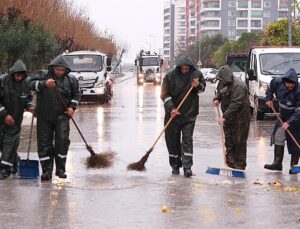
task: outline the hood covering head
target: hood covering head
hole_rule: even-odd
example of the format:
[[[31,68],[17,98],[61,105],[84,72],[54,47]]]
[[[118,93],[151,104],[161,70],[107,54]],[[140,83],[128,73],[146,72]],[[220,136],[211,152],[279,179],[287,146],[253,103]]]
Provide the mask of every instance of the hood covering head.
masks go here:
[[[283,81],[286,81],[284,80],[289,81],[295,83],[296,87],[294,88],[298,88],[298,77],[296,72],[295,69],[292,68],[288,70],[282,77]]]
[[[27,76],[27,70],[25,64],[21,61],[23,60],[18,59],[9,70],[9,74],[12,78],[13,74],[14,74],[18,72],[22,73],[24,74],[24,78],[28,77]]]
[[[190,69],[195,69],[192,59],[187,55],[185,54],[181,56],[180,57],[177,61],[176,64],[176,68],[178,68],[178,69],[183,66],[189,66],[192,68]]]
[[[66,60],[63,56],[64,55],[60,55],[58,56],[52,60],[48,67],[49,70],[53,75],[54,71],[53,73],[53,68],[56,66],[58,66],[66,68],[66,72],[65,75],[66,75],[71,72],[71,70]]]
[[[219,69],[217,74],[216,77],[218,80],[223,81],[229,82],[233,82],[233,74],[229,66],[228,65],[224,65],[226,66],[223,66]]]

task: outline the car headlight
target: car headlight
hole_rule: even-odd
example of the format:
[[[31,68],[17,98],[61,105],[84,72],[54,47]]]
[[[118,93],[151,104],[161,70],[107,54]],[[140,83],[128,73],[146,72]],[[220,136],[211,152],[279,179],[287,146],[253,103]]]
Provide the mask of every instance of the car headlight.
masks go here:
[[[94,87],[103,87],[104,83],[104,82],[105,81],[102,80],[98,81],[97,84],[96,82]]]
[[[145,76],[141,73],[137,75],[140,77],[138,78],[141,78]]]
[[[156,73],[156,77],[159,78],[161,77],[161,74],[160,73]]]
[[[259,81],[261,82],[259,82],[259,87],[260,91],[261,91],[265,93],[268,87],[268,84],[264,82]]]

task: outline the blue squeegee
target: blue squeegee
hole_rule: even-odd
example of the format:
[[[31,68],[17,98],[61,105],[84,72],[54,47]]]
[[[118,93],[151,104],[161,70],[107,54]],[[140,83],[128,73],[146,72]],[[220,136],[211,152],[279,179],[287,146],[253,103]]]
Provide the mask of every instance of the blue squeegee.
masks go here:
[[[220,126],[221,136],[221,141],[223,154],[224,162],[224,167],[219,168],[209,167],[207,168],[206,172],[207,174],[224,176],[240,178],[245,178],[245,174],[243,170],[239,170],[230,168],[226,165],[226,152],[224,140],[224,133],[223,126]],[[219,107],[216,108],[217,117],[221,118]]]

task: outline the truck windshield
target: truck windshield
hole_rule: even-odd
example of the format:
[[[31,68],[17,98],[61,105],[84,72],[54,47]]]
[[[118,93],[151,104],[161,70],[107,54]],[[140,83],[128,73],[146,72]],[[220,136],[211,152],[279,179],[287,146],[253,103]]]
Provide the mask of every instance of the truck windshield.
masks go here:
[[[144,56],[143,61],[143,66],[159,66],[159,58],[157,57],[147,57],[145,58]]]
[[[99,55],[68,55],[64,56],[72,71],[75,72],[98,72],[102,70],[102,57]]]
[[[300,53],[270,53],[268,54],[261,54],[260,57],[261,70],[262,74],[269,75],[282,75],[288,70],[291,68],[295,69],[298,75],[300,74]]]

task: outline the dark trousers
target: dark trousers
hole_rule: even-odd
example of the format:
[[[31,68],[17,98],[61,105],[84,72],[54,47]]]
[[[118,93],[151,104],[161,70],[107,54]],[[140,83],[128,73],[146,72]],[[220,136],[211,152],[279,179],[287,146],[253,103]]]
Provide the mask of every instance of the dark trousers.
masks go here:
[[[245,121],[241,121],[237,120],[236,122],[232,123],[228,123],[225,121],[223,128],[224,129],[225,139],[226,153],[227,153],[226,157],[226,161],[229,166],[233,166],[236,165],[242,167],[246,167],[247,147],[247,142],[250,123],[250,119]]]
[[[16,159],[17,155],[17,151],[20,141],[20,137],[21,127],[19,126],[8,126],[4,124],[0,124],[0,150],[2,153],[0,166],[6,168],[8,168],[12,167]]]
[[[69,136],[70,129],[69,124],[69,118],[64,115],[60,115],[55,121],[44,120],[40,118],[37,119],[37,129],[38,149],[38,153],[43,172],[44,173],[52,174],[53,166],[53,162],[55,158],[56,171],[65,172],[65,167],[67,156],[68,151],[70,143]]]
[[[165,131],[165,138],[167,147],[169,154],[169,163],[172,168],[179,168],[183,166],[183,168],[191,168],[193,164],[193,135],[196,118],[194,118],[189,121],[185,121],[176,117]],[[165,124],[170,119],[166,115],[165,120]]]

